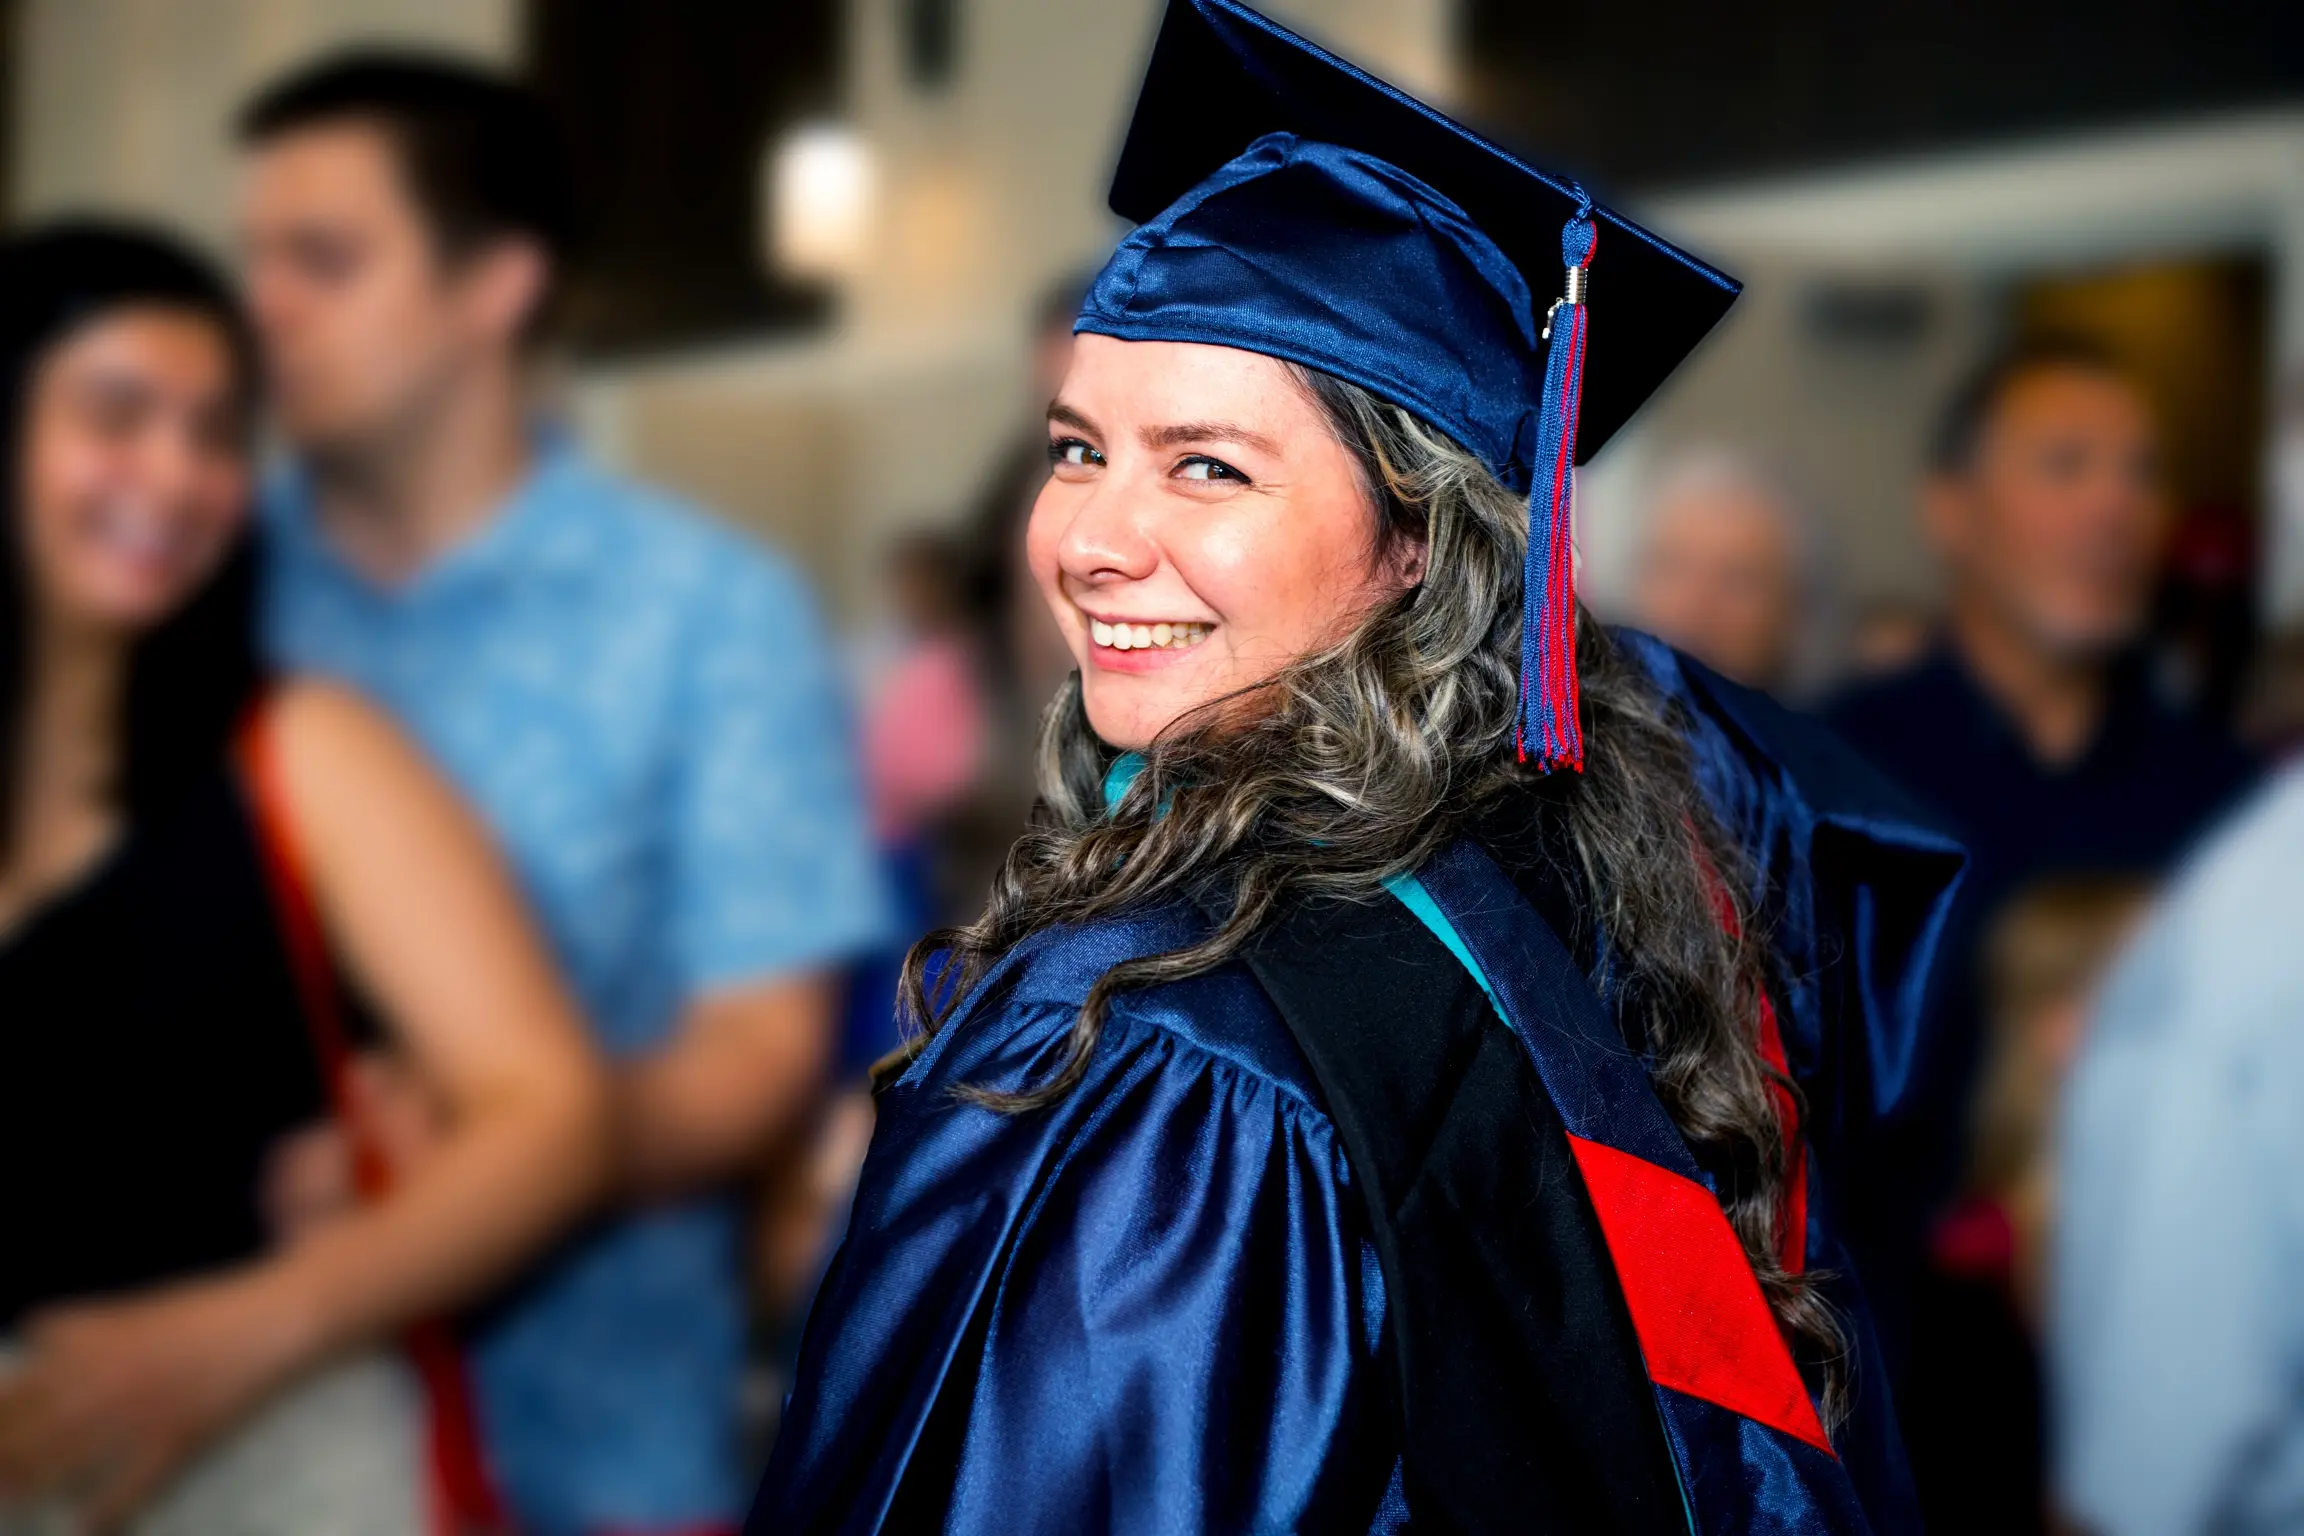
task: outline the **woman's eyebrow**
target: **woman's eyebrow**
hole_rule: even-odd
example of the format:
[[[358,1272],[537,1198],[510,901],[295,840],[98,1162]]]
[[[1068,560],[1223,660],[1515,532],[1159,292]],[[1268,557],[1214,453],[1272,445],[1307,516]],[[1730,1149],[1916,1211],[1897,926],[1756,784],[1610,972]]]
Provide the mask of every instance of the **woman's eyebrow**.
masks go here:
[[[1204,421],[1145,428],[1141,435],[1146,447],[1167,448],[1195,442],[1226,442],[1238,444],[1269,455],[1278,455],[1279,447],[1275,440],[1266,435],[1236,424],[1218,421]]]
[[[110,366],[98,366],[70,383],[65,387],[85,398],[136,403],[156,397],[160,392],[148,379],[129,369]]]
[[[1075,408],[1060,400],[1051,402],[1047,409],[1047,420],[1053,424],[1068,426],[1093,436],[1102,437],[1101,431],[1093,421]]]

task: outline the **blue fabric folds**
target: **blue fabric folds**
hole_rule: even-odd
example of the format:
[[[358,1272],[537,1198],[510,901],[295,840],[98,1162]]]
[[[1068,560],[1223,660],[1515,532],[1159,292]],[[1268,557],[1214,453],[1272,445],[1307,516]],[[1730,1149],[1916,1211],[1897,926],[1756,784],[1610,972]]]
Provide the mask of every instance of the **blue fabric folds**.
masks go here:
[[[1117,337],[1228,346],[1292,361],[1358,384],[1447,433],[1519,493],[1530,491],[1543,383],[1542,300],[1534,299],[1520,270],[1455,202],[1415,177],[1371,155],[1283,132],[1264,135],[1234,160],[1124,239],[1086,297],[1075,329]]]
[[[1196,918],[1173,914],[1084,932],[1044,934],[1011,957],[880,1104],[882,1116],[845,1243],[810,1322],[803,1367],[754,1517],[754,1530],[801,1532],[936,1529],[957,1533],[1186,1532],[1385,1528],[1395,1455],[1372,1361],[1381,1331],[1384,1295],[1348,1167],[1306,1089],[1294,1046],[1244,976],[1216,976],[1119,1002],[1085,1081],[1053,1109],[1014,1116],[955,1102],[961,1084],[1018,1090],[1046,1080],[1059,1064],[1081,992],[1113,960],[1185,941]]]
[[[784,1533],[938,1529],[975,1536],[1060,1532],[1391,1531],[1407,1522],[1384,1287],[1363,1197],[1306,1060],[1244,966],[1117,998],[1082,1083],[1049,1108],[1005,1115],[958,1098],[964,1086],[1021,1090],[1057,1071],[1082,997],[1111,964],[1190,943],[1207,920],[1176,907],[1033,936],[998,964],[880,1102],[880,1120],[845,1242],[821,1292],[751,1530]],[[1817,1164],[1828,1168],[1840,1135],[1892,1101],[1958,849],[1900,817],[1858,774],[1812,782],[1789,765],[1825,748],[1635,638],[1661,685],[1684,706],[1707,797],[1750,848],[1788,997],[1787,1040],[1809,1095]],[[1703,1404],[1667,1417],[1696,1483],[1686,1494],[1701,1530],[1904,1529],[1910,1498],[1881,1377],[1826,1197],[1811,1202],[1810,1253],[1845,1276],[1835,1291],[1859,1349],[1857,1419],[1837,1444],[1848,1481],[1828,1476],[1821,1453]],[[1602,1115],[1626,1096],[1621,1048],[1602,1040],[1545,1081],[1563,1115]],[[1660,1162],[1686,1161],[1684,1148],[1635,1142]]]
[[[1828,1166],[1838,1162],[1839,1140],[1895,1113],[1909,1090],[1924,1010],[1944,929],[1968,862],[1961,844],[1827,730],[1704,668],[1649,636],[1622,629],[1616,634],[1666,695],[1681,705],[1699,783],[1710,806],[1748,857],[1756,887],[1749,893],[1775,958],[1774,979],[1788,1004],[1783,1021],[1789,1062],[1813,1104],[1830,1108],[1805,1127]]]

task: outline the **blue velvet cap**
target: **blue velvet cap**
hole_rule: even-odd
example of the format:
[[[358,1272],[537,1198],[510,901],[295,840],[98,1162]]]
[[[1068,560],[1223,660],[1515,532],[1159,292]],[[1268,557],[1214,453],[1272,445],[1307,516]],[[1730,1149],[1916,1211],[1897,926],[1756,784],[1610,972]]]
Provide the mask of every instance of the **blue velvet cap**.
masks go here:
[[[1740,284],[1585,196],[1574,181],[1542,172],[1395,88],[1231,0],[1170,0],[1110,192],[1113,210],[1139,223],[1091,289],[1077,328],[1125,338],[1210,342],[1286,358],[1354,381],[1448,432],[1516,489],[1529,490],[1544,359],[1544,315],[1563,290],[1562,226],[1582,214],[1597,235],[1587,308],[1595,339],[1585,359],[1572,460],[1583,463],[1649,397],[1727,311]]]
[[[1279,131],[1266,135],[1125,239],[1089,291],[1076,328],[1129,340],[1187,341],[1225,345],[1286,359],[1349,379],[1445,431],[1523,494],[1530,489],[1543,370],[1542,309],[1519,270],[1460,208],[1433,188],[1372,155]]]
[[[1139,222],[1089,289],[1075,329],[1129,340],[1213,344],[1285,359],[1353,382],[1446,433],[1528,500],[1517,751],[1542,768],[1583,767],[1573,542],[1574,465],[1584,462],[1643,403],[1723,315],[1739,290],[1734,280],[1597,204],[1574,182],[1545,175],[1421,103],[1231,0],[1170,0],[1111,191],[1113,209]]]

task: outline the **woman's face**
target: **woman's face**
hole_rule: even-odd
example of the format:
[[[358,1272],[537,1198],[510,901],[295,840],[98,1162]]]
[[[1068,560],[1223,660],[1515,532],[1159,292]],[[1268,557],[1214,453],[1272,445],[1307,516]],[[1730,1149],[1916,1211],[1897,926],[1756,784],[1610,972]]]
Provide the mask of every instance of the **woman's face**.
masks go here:
[[[1112,747],[1142,748],[1185,712],[1270,676],[1283,665],[1342,638],[1361,615],[1414,583],[1420,551],[1378,558],[1376,520],[1350,451],[1334,436],[1323,413],[1280,363],[1258,354],[1218,346],[1121,340],[1083,333],[1048,419],[1052,473],[1036,504],[1027,536],[1033,572],[1079,667],[1090,727]]]
[[[26,566],[37,605],[49,621],[77,630],[135,633],[164,621],[214,572],[246,516],[250,469],[234,362],[227,340],[213,321],[187,310],[151,304],[108,311],[66,333],[37,360],[26,383],[18,489]]]

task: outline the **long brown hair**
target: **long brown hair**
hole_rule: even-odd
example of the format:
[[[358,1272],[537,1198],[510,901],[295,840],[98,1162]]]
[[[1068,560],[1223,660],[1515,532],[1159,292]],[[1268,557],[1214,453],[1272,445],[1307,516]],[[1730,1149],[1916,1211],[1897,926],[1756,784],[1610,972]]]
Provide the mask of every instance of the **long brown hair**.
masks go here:
[[[1580,612],[1578,649],[1587,762],[1582,775],[1536,774],[1514,752],[1526,504],[1457,444],[1357,387],[1307,369],[1292,370],[1361,467],[1381,558],[1409,539],[1426,545],[1426,578],[1370,613],[1341,641],[1178,721],[1145,751],[1146,766],[1110,813],[1101,786],[1114,755],[1089,728],[1076,675],[1051,704],[1042,729],[1036,821],[1010,852],[980,919],[926,936],[906,960],[904,996],[923,1038],[946,1025],[976,978],[1026,935],[1189,895],[1225,916],[1202,940],[1114,965],[1094,984],[1076,1018],[1064,1067],[1024,1094],[969,1091],[976,1102],[1021,1113],[1059,1099],[1081,1079],[1114,995],[1198,975],[1226,963],[1283,904],[1320,895],[1364,900],[1389,876],[1415,869],[1508,797],[1521,797],[1560,834],[1570,877],[1603,942],[1593,978],[1630,1040],[1642,1050],[1661,1102],[1707,1172],[1794,1354],[1824,1390],[1827,1422],[1837,1422],[1845,1394],[1842,1334],[1812,1275],[1787,1272],[1779,1255],[1790,1169],[1773,1081],[1756,1039],[1765,955],[1743,901],[1745,859],[1705,808],[1675,708],[1602,628]]]

